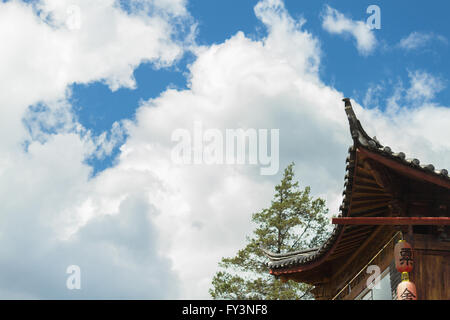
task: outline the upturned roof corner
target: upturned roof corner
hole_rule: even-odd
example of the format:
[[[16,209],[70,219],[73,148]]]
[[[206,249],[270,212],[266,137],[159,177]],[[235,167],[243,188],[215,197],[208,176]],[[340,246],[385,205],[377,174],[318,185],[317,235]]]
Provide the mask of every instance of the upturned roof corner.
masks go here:
[[[345,102],[345,111],[347,115],[349,123],[351,135],[354,141],[355,146],[360,145],[369,148],[381,148],[383,147],[374,136],[372,139],[365,131],[362,126],[360,122],[357,118],[351,103],[350,98],[345,98],[341,100]]]
[[[450,192],[450,178],[446,169],[436,170],[432,164],[421,165],[419,160],[414,158],[410,159],[402,152],[394,153],[389,146],[383,146],[375,137],[371,138],[364,130],[353,109],[350,98],[344,98],[346,112],[354,145],[349,148],[348,152],[342,204],[339,209],[337,217],[362,216],[368,215],[381,217],[389,215],[389,206],[392,200],[392,196],[387,189],[379,185],[376,178],[366,171],[358,159],[362,156],[371,157],[382,165],[389,167],[392,172],[397,172],[422,183],[427,183],[427,188],[437,188],[443,192]],[[273,253],[267,250],[263,250],[269,260],[268,265],[271,275],[289,275],[311,284],[320,283],[324,279],[315,277],[319,268],[326,274],[329,270],[328,266],[347,255],[351,255],[352,251],[357,250],[359,244],[377,230],[374,226],[345,227],[341,225],[335,225],[329,237],[320,247],[292,252],[280,253]]]

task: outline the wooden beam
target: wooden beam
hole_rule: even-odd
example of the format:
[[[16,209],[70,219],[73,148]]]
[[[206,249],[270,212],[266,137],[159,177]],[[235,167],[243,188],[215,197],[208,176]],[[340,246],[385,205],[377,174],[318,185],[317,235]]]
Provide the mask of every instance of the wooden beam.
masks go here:
[[[365,231],[359,231],[361,232],[357,233],[356,232],[350,235],[348,235],[344,234],[341,240],[341,243],[348,243],[352,240],[355,239],[360,238],[369,233],[373,230],[369,229]]]
[[[351,256],[343,265],[341,265],[339,269],[335,272],[334,273],[333,278],[336,278],[342,271],[346,269],[348,265],[350,265],[357,256],[366,248],[368,244],[370,244],[373,239],[379,234],[383,227],[382,226],[378,226],[366,240],[362,244]]]
[[[363,242],[364,242],[365,238],[367,238],[367,234],[365,237],[361,237],[358,239],[354,239],[345,243],[342,243],[342,242],[336,247],[335,251],[338,252],[342,250],[347,250],[345,249],[357,247]]]
[[[374,209],[378,208],[382,208],[385,207],[387,211],[389,202],[388,201],[384,201],[378,202],[373,201],[373,202],[369,204],[365,203],[351,204],[351,210],[352,214],[361,213],[362,213],[365,211]]]
[[[354,184],[356,188],[363,188],[378,191],[384,192],[385,191],[376,184],[377,183],[367,183],[360,181],[354,179]]]
[[[381,196],[392,197],[390,194],[376,190],[359,189],[361,188],[356,187],[354,191],[353,196]]]
[[[428,182],[445,188],[450,189],[450,180],[445,179],[437,176],[433,173],[424,172],[423,170],[414,168],[406,164],[401,163],[398,161],[391,159],[370,151],[364,148],[358,148],[358,150],[361,154],[374,160],[396,171],[405,175],[419,180]]]
[[[379,186],[373,178],[369,178],[359,175],[355,175],[354,178],[354,180],[355,178],[357,183],[361,182],[361,184],[364,183],[371,184],[369,185],[376,186],[378,189],[383,190],[383,188]]]
[[[366,212],[363,213],[358,215],[358,216],[355,215],[355,217],[363,217],[378,216],[383,216],[385,212],[386,214],[387,209],[383,209],[381,210]]]
[[[344,217],[340,218],[332,218],[332,224],[355,225],[450,225],[450,217]]]
[[[373,228],[372,226],[364,226],[362,227],[354,228],[353,230],[349,230],[349,227],[346,227],[346,229],[344,232],[343,237],[347,237],[356,233],[362,233],[371,232]]]
[[[392,199],[394,197],[390,194],[386,193],[380,193],[370,192],[366,193],[369,195],[359,195],[359,192],[355,190],[356,191],[352,192],[352,197],[351,201],[378,201],[386,200],[388,201]]]
[[[344,251],[338,252],[333,252],[332,256],[331,254],[330,256],[330,260],[336,260],[341,258],[345,256],[349,256],[355,249],[356,248],[351,248]]]
[[[388,178],[387,180],[386,176],[381,173],[381,170],[377,170],[376,163],[375,164],[371,163],[371,159],[368,159],[364,161],[364,167],[371,172],[371,175],[378,185],[382,188],[386,190],[390,190],[389,185]]]

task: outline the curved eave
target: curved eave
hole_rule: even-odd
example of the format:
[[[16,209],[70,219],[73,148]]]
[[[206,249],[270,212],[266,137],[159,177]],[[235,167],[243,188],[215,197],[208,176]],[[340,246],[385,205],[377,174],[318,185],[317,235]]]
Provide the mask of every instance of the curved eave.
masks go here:
[[[328,257],[333,251],[339,242],[339,238],[342,236],[343,226],[339,226],[335,228],[335,229],[329,239],[326,241],[324,246],[308,255],[294,256],[290,258],[286,259],[281,259],[277,261],[271,261],[268,265],[270,269],[270,274],[279,275],[303,272],[314,268],[322,264]]]
[[[408,159],[403,152],[394,153],[390,147],[381,145],[375,137],[371,138],[363,129],[352,108],[350,100],[345,98],[345,107],[354,144],[349,148],[348,153],[342,204],[339,209],[338,217],[359,216],[389,216],[389,208],[392,203],[392,197],[361,164],[361,157],[369,158],[399,173],[418,180],[427,182],[450,190],[450,178],[446,169],[436,170],[432,164],[421,165],[419,160],[414,158]],[[368,238],[377,231],[375,226],[349,226],[337,225],[328,239],[321,247],[304,251],[281,254],[266,253],[270,261],[268,265],[272,275],[306,274],[310,275],[316,269],[326,269],[328,264],[338,259],[344,259],[350,256]],[[312,283],[322,281],[315,279]]]
[[[271,260],[268,264],[271,274],[276,275],[296,273],[312,269],[320,265],[328,258],[338,244],[345,226],[340,225],[336,225],[333,230],[330,236],[323,245],[310,252],[303,251],[298,254],[287,253],[283,254],[277,254],[277,259],[273,259],[274,254],[266,251],[266,255]],[[351,195],[356,155],[356,150],[354,147],[350,147],[348,151],[348,156],[346,160],[346,172],[344,185],[343,200],[340,209],[339,216],[347,216],[350,200],[348,195]]]

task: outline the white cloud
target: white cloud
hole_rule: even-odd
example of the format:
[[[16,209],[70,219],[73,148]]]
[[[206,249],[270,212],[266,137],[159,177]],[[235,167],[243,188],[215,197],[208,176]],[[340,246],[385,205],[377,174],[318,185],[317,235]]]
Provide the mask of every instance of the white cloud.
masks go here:
[[[426,47],[433,41],[438,41],[447,45],[448,41],[444,36],[433,34],[435,33],[412,32],[406,37],[401,39],[398,46],[406,50],[413,50]]]
[[[358,52],[363,55],[367,55],[373,52],[377,42],[372,30],[367,25],[364,21],[355,21],[348,18],[337,10],[327,5],[322,18],[323,19],[322,26],[327,32],[334,34],[347,34],[353,36],[355,39]]]
[[[423,70],[415,70],[413,71],[408,71],[409,82],[406,84],[399,78],[394,81],[393,79],[387,79],[380,82],[370,84],[367,90],[363,100],[365,107],[371,107],[382,108],[386,107],[386,111],[390,116],[394,116],[401,110],[409,110],[422,107],[427,104],[432,104],[437,94],[445,88],[446,81],[441,78]]]
[[[409,99],[416,101],[422,99],[428,101],[434,98],[437,93],[444,89],[445,86],[442,80],[426,72],[422,71],[417,71],[413,72],[409,72],[409,76],[411,85],[407,92]]]
[[[447,124],[450,119],[450,108],[439,104],[435,100],[436,94],[444,88],[444,81],[440,78],[422,70],[409,71],[409,83],[405,85],[402,81],[392,82],[394,81],[382,82],[374,86],[384,93],[384,98],[378,96],[376,108],[368,110],[360,115],[361,121],[367,132],[371,132],[378,137],[382,144],[390,146],[395,152],[404,151],[408,157],[414,157],[419,159],[422,164],[431,163],[438,169],[443,168],[449,169],[450,157],[450,142],[444,138],[450,134],[450,129]],[[382,106],[385,112],[379,111]]]
[[[3,44],[0,54],[0,68],[2,72],[0,99],[0,108],[7,108],[8,116],[2,116],[0,120],[0,135],[9,137],[8,141],[14,144],[16,140],[24,137],[26,133],[20,123],[22,115],[28,106],[42,101],[49,102],[64,98],[68,93],[67,86],[73,83],[87,83],[95,81],[104,81],[114,90],[121,86],[133,88],[135,84],[132,71],[142,62],[150,62],[161,66],[173,63],[183,53],[183,44],[173,40],[177,33],[169,19],[157,14],[147,15],[145,11],[134,11],[128,13],[120,9],[113,0],[93,1],[82,0],[72,1],[58,1],[42,0],[31,5],[16,1],[0,3],[0,38]],[[66,22],[70,21],[72,12],[68,8],[78,6],[81,20],[80,29],[70,29]],[[7,141],[2,146],[6,147]]]
[[[146,10],[151,12],[158,11],[158,14],[169,14],[175,16],[184,16],[189,14],[186,8],[187,2],[186,0],[128,0],[122,2],[129,6],[133,11],[138,10]]]
[[[123,121],[118,129],[125,130],[128,136],[115,165],[90,179],[91,168],[83,162],[102,144],[106,153],[109,147],[101,138],[90,136],[73,118],[68,107],[66,117],[58,115],[66,103],[56,101],[47,115],[39,119],[55,129],[49,133],[34,126],[34,137],[29,137],[21,122],[29,105],[42,101],[64,99],[67,85],[72,81],[88,81],[119,79],[115,84],[126,86],[133,80],[116,65],[134,64],[148,56],[137,47],[142,44],[129,40],[124,42],[105,31],[106,46],[129,55],[108,59],[109,51],[102,46],[79,52],[65,64],[32,68],[10,78],[16,84],[9,87],[9,98],[2,95],[6,124],[12,123],[10,129],[23,134],[10,134],[0,147],[0,197],[2,220],[0,227],[0,259],[7,262],[0,266],[0,297],[42,298],[207,298],[211,280],[221,257],[233,255],[243,244],[252,227],[250,223],[251,214],[270,205],[274,187],[281,175],[261,177],[257,166],[207,165],[176,165],[171,160],[171,133],[178,128],[192,129],[194,121],[200,120],[206,128],[251,128],[280,128],[280,151],[281,169],[293,160],[302,185],[311,185],[314,193],[327,198],[331,213],[337,213],[343,181],[347,149],[351,141],[340,92],[323,84],[319,77],[320,52],[318,40],[302,28],[304,22],[292,20],[281,1],[265,0],[255,6],[255,14],[269,29],[268,37],[260,40],[251,40],[240,32],[223,43],[195,48],[197,57],[190,67],[188,90],[166,90],[160,97],[144,102],[137,111],[135,122]],[[412,110],[401,107],[389,117],[377,109],[367,111],[355,103],[355,110],[368,132],[391,146],[444,166],[450,158],[449,131],[449,109],[426,103]],[[47,38],[39,38],[42,46],[52,48],[55,59],[67,51],[59,45],[51,46],[54,33],[63,32],[41,23],[27,6],[16,2],[0,5],[23,19],[19,21],[47,32]],[[65,290],[65,268],[72,264],[80,265],[82,272],[82,290],[78,292]],[[128,15],[119,19],[133,19],[137,37],[153,24],[141,15]],[[155,47],[155,60],[173,61],[181,48],[170,42],[176,51]],[[101,74],[94,70],[79,71],[90,55],[97,60],[105,59],[100,66]],[[8,49],[12,57],[17,56],[22,46],[35,40],[25,38]],[[16,66],[26,58],[39,67],[42,55],[28,56],[16,58]],[[52,79],[60,68],[64,71],[63,81]],[[112,22],[101,20],[94,29],[101,29]],[[27,152],[20,146],[26,138],[30,139]],[[83,44],[82,39],[73,39],[75,49]],[[19,85],[26,76],[37,80]],[[6,64],[5,57],[0,54],[0,63]],[[54,87],[43,86],[42,81],[46,81]],[[10,24],[17,25],[16,19],[11,19]]]
[[[380,96],[384,89],[384,85],[382,84],[371,84],[367,90],[365,95],[363,99],[363,104],[365,107],[374,106],[379,106],[379,104]]]
[[[93,169],[84,163],[87,157],[108,154],[114,144],[123,137],[122,124],[116,123],[110,133],[95,137],[78,123],[66,98],[71,95],[67,87],[73,83],[89,83],[95,81],[105,81],[113,89],[123,86],[134,87],[133,71],[141,62],[151,62],[156,66],[170,65],[181,56],[185,45],[179,38],[172,19],[180,26],[191,22],[184,9],[163,11],[168,2],[154,1],[157,11],[148,11],[149,6],[132,8],[126,12],[119,7],[117,1],[54,1],[46,0],[28,4],[18,1],[0,2],[0,41],[4,44],[0,53],[1,84],[0,99],[0,132],[2,139],[0,146],[0,191],[2,219],[8,220],[1,225],[0,236],[3,244],[0,250],[0,256],[9,263],[2,265],[1,298],[46,298],[71,297],[65,286],[67,264],[81,264],[85,280],[93,279],[95,286],[85,283],[85,290],[77,294],[72,293],[72,297],[176,297],[174,287],[176,275],[171,273],[170,263],[158,250],[157,233],[150,221],[154,209],[134,211],[125,206],[130,197],[141,196],[138,189],[133,193],[130,188],[116,198],[101,197],[108,191],[108,186],[100,186],[100,191],[95,191],[96,182],[88,180]],[[146,258],[129,256],[140,242],[132,241],[119,245],[107,238],[103,241],[108,250],[97,240],[81,236],[84,230],[98,220],[97,215],[116,213],[110,225],[119,230],[128,221],[132,224],[144,224],[141,234],[143,240],[147,239]],[[70,21],[73,6],[79,7],[80,19],[79,29],[71,27]],[[136,220],[136,215],[149,217]],[[86,225],[75,234],[81,225]],[[119,233],[114,240],[121,239]]]

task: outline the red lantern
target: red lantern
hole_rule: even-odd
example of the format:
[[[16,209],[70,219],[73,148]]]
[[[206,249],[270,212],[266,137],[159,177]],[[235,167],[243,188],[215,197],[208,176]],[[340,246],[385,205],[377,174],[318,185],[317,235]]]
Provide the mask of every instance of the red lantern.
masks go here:
[[[396,269],[401,273],[406,272],[411,272],[413,268],[413,252],[412,247],[409,243],[404,240],[401,240],[395,245],[394,252]]]
[[[414,283],[409,281],[408,273],[404,272],[403,274],[402,272],[402,277],[403,281],[399,283],[398,287],[397,288],[397,299],[400,300],[417,300],[417,295],[416,288],[414,284]]]

